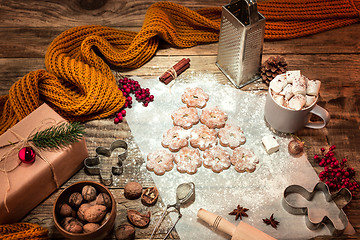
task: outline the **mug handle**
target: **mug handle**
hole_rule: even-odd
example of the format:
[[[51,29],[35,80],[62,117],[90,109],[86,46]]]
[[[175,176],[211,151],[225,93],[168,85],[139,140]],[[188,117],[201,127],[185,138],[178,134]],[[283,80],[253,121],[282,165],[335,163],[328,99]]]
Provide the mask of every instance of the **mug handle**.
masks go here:
[[[310,112],[320,117],[323,121],[324,122],[313,122],[309,121],[305,126],[306,127],[316,129],[320,129],[326,126],[330,119],[330,115],[327,110],[326,110],[318,105],[315,105],[315,106]]]

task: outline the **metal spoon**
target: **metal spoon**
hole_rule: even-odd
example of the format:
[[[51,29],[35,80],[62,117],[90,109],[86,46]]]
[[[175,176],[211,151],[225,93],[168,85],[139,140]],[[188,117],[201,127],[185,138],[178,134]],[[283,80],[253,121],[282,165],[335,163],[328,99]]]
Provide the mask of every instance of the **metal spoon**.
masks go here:
[[[179,185],[176,190],[176,203],[171,205],[167,205],[167,207],[161,216],[161,217],[157,223],[151,235],[150,240],[151,240],[153,236],[157,230],[167,214],[171,211],[168,210],[172,208],[178,213],[178,217],[176,221],[169,230],[166,235],[163,239],[164,240],[166,239],[175,227],[175,226],[182,216],[181,212],[180,211],[181,206],[185,204],[190,202],[190,200],[192,200],[195,195],[195,185],[192,181],[188,183],[184,183]]]

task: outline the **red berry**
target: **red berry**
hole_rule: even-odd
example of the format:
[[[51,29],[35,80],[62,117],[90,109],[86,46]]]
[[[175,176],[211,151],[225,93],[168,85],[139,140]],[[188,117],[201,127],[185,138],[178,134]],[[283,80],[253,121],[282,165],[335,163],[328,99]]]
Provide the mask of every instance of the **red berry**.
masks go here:
[[[118,124],[119,122],[119,118],[115,118],[114,121],[115,124]]]
[[[127,115],[126,114],[126,110],[125,109],[121,110],[122,117],[123,116]]]
[[[148,102],[145,102],[144,105],[146,108],[148,106]]]

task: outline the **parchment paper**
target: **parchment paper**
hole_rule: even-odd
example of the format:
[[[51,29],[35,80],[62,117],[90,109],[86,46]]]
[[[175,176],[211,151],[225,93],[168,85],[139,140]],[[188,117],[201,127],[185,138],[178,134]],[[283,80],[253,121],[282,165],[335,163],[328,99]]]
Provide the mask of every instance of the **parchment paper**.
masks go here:
[[[233,167],[220,173],[215,173],[203,167],[199,168],[197,173],[193,175],[179,173],[176,168],[162,176],[158,176],[151,172],[152,177],[165,204],[174,204],[176,200],[176,187],[180,184],[186,182],[194,182],[196,187],[196,200],[189,206],[180,210],[183,216],[176,227],[181,239],[230,239],[230,236],[211,230],[207,224],[197,219],[197,212],[201,207],[221,216],[237,225],[239,221],[235,221],[235,216],[227,215],[238,205],[248,208],[248,217],[243,217],[243,221],[278,239],[306,239],[320,235],[331,235],[326,226],[315,231],[309,230],[305,224],[305,216],[299,215],[291,215],[284,210],[281,204],[283,192],[288,185],[299,184],[311,191],[319,180],[305,154],[295,159],[289,155],[287,149],[290,136],[277,136],[267,127],[263,116],[265,100],[265,96],[259,96],[252,93],[247,93],[232,87],[214,82],[211,74],[197,74],[193,73],[190,78],[177,80],[175,84],[164,85],[156,79],[146,80],[134,77],[143,88],[148,87],[155,97],[155,101],[150,103],[148,107],[144,107],[139,103],[134,103],[132,109],[128,111],[126,118],[135,139],[145,159],[149,152],[162,148],[161,143],[163,133],[173,126],[171,114],[180,107],[186,105],[181,102],[181,95],[187,87],[200,87],[211,96],[206,106],[218,106],[227,113],[229,117],[228,122],[235,123],[242,127],[247,139],[244,147],[250,148],[256,153],[260,160],[258,167],[253,173],[237,173]],[[263,146],[261,140],[264,135],[273,135],[280,144],[280,150],[268,156]],[[277,230],[263,223],[262,218],[269,218],[272,213],[279,223]],[[173,222],[177,219],[177,214],[171,214]],[[141,169],[146,171],[146,159]],[[225,148],[231,153],[231,148]],[[155,216],[154,222],[160,216]],[[192,127],[197,128],[201,123]]]

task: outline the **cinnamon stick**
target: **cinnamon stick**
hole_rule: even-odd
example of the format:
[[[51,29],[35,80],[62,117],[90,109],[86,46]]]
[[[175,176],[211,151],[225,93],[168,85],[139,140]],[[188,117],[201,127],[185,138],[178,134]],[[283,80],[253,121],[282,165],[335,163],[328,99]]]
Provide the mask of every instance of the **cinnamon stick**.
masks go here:
[[[163,83],[167,84],[173,80],[174,78],[172,71],[174,71],[176,72],[176,76],[178,76],[188,68],[190,67],[190,63],[189,65],[190,59],[188,58],[184,58],[181,60],[173,66],[171,70],[170,69],[168,70],[163,74],[159,77],[160,81],[165,82]]]
[[[178,76],[183,72],[190,67],[190,64],[188,63],[182,67],[177,71],[175,72],[177,72],[177,76]],[[163,81],[165,84],[166,85],[170,83],[173,79],[173,76],[170,75],[168,78]]]

